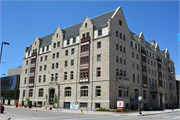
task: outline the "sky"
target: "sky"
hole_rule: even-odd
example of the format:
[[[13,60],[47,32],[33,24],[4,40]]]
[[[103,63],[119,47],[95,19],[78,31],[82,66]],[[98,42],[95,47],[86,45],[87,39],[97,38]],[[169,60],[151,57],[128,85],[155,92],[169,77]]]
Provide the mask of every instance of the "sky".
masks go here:
[[[114,1],[51,1],[8,1],[0,0],[0,41],[7,42],[11,45],[3,45],[3,49],[1,61],[2,61],[1,66],[0,77],[5,76],[1,74],[8,74],[8,69],[16,68],[23,65],[23,61],[25,49],[28,46],[33,42],[36,36],[40,38],[54,32],[58,26],[63,29],[65,28],[83,21],[86,16],[90,18],[94,17],[112,10],[116,9],[121,6],[124,15],[128,26],[130,30],[136,34],[140,34],[140,32],[143,32],[146,41],[155,40],[155,42],[159,44],[161,50],[168,48],[170,54],[170,58],[174,60],[175,64],[175,73],[176,75],[180,74],[180,66],[179,62],[180,60],[179,56],[180,52],[180,41],[178,42],[177,38],[177,34],[180,33],[179,14],[179,1]]]

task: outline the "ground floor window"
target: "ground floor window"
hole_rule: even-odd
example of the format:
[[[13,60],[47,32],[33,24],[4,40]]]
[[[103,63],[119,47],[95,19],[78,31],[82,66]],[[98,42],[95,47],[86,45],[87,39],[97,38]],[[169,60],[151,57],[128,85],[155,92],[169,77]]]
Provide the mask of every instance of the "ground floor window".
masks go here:
[[[100,106],[101,108],[100,103],[95,103],[95,108],[100,108]]]
[[[30,89],[29,92],[29,97],[33,97],[33,89]]]
[[[82,86],[81,89],[81,96],[88,96],[88,86]]]
[[[80,103],[80,107],[88,107],[88,104],[86,103]]]
[[[45,91],[41,88],[40,90],[39,88],[39,97],[43,97],[43,91]]]

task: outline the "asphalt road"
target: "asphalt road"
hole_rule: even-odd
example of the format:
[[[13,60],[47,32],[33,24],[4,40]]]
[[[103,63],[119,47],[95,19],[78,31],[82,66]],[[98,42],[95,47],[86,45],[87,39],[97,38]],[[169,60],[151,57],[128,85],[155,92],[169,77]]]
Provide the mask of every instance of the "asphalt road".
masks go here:
[[[176,112],[159,114],[154,115],[142,116],[137,116],[119,115],[92,115],[88,114],[72,113],[68,113],[52,111],[40,111],[24,109],[10,108],[6,108],[5,112],[2,114],[0,114],[0,120],[8,120],[8,118],[10,118],[9,120],[121,120],[153,120],[151,119],[158,120],[180,120],[180,112]]]

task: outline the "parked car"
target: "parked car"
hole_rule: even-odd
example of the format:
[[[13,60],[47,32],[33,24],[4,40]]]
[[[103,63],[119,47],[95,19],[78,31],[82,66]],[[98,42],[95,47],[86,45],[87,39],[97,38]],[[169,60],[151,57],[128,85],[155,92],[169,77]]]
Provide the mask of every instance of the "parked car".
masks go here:
[[[4,106],[0,104],[1,108],[1,112],[2,114],[4,110]]]

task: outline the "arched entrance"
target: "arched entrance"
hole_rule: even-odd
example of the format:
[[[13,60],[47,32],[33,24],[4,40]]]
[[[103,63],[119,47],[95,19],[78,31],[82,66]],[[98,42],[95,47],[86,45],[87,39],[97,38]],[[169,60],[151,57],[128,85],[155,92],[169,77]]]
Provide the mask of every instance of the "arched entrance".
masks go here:
[[[54,97],[55,89],[50,89],[49,92],[49,104],[52,105],[53,105],[53,101]]]

